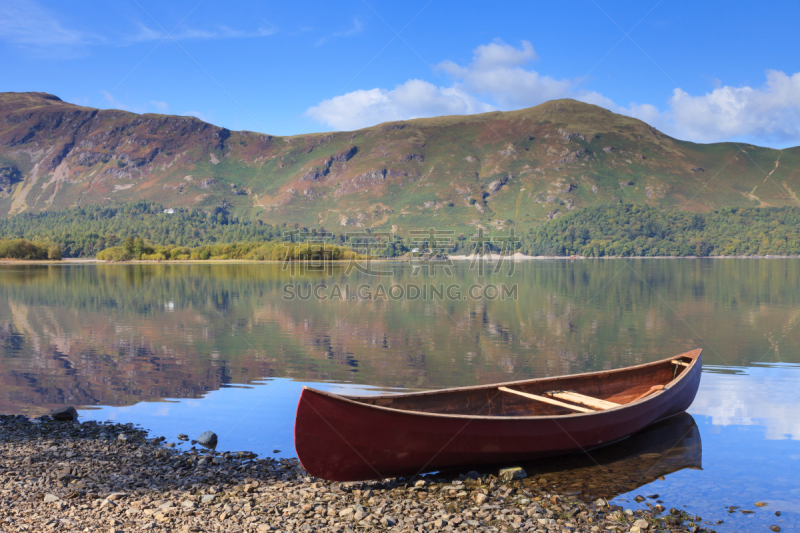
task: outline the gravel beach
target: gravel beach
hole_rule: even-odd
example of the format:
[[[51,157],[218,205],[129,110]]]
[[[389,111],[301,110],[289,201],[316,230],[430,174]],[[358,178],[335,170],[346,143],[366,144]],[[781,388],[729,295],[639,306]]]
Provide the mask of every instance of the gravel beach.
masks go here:
[[[219,453],[203,449],[180,451],[130,424],[59,422],[48,416],[32,419],[19,415],[0,415],[0,532],[99,531],[105,532],[160,531],[282,531],[352,532],[377,530],[418,531],[632,532],[704,532],[700,518],[652,502],[647,510],[632,511],[608,504],[605,500],[555,493],[545,478],[527,477],[522,469],[487,472],[358,483],[333,483],[309,477],[296,460],[259,458],[248,452]]]

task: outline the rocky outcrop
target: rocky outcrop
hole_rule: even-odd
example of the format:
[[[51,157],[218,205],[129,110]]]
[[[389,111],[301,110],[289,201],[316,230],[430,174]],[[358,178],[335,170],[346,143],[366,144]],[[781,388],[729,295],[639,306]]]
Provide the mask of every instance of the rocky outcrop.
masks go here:
[[[316,168],[308,169],[300,176],[299,181],[317,181],[325,177],[329,172],[329,167],[327,165],[321,168]]]
[[[407,154],[402,156],[398,160],[398,162],[405,162],[416,161],[421,163],[425,161],[425,156],[422,154]]]
[[[377,170],[372,170],[356,176],[352,178],[342,181],[339,188],[335,191],[335,196],[341,196],[368,189],[381,184],[385,181],[386,173],[386,169],[381,169]]]
[[[331,172],[331,167],[336,164],[338,169],[353,157],[357,152],[357,146],[351,146],[350,148],[338,152],[332,156],[323,160],[321,165],[316,166],[304,169],[298,181],[317,181],[322,179]]]
[[[496,180],[492,181],[487,187],[486,191],[490,195],[494,194],[500,190],[509,180],[513,176],[508,175]]]
[[[336,153],[330,160],[334,163],[344,163],[348,161],[354,157],[359,149],[354,145],[348,149]]]
[[[570,152],[567,156],[562,158],[558,160],[555,164],[559,165],[573,163],[579,158],[583,155],[587,160],[590,153],[588,150],[582,149],[572,152]]]
[[[16,166],[0,166],[0,192],[6,196],[11,194],[13,185],[21,181],[22,179],[22,174]]]
[[[560,128],[557,129],[557,133],[561,134],[561,140],[568,141],[574,138],[578,138],[588,143],[588,139],[585,135],[578,132],[568,132],[565,130]]]

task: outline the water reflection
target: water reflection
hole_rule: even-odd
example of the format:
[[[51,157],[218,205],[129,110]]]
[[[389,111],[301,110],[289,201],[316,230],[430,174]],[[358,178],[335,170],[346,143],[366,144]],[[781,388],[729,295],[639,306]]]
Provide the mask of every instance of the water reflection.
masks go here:
[[[692,412],[710,417],[713,426],[759,426],[765,429],[764,437],[768,440],[800,440],[800,397],[797,392],[800,381],[800,365],[783,363],[767,365],[758,364],[748,368],[738,368],[735,374],[732,369],[715,367],[703,368],[708,372],[715,372],[714,379],[707,379],[701,391],[691,408]],[[741,379],[744,374],[751,379]]]
[[[564,492],[581,492],[585,494],[609,499],[634,490],[655,480],[684,469],[702,469],[703,450],[700,431],[693,417],[686,412],[653,425],[621,442],[579,455],[524,465],[529,475],[546,479],[548,484]]]
[[[0,266],[0,380],[3,386],[0,407],[5,412],[33,411],[67,403],[90,405],[128,405],[142,400],[169,397],[197,397],[228,383],[248,383],[267,377],[286,377],[306,381],[344,381],[408,389],[428,389],[615,368],[662,358],[699,346],[706,348],[705,363],[746,366],[751,361],[800,362],[800,305],[800,271],[797,260],[641,261],[530,262],[518,265],[514,274],[479,274],[466,264],[456,265],[451,276],[412,277],[409,267],[392,264],[393,277],[374,278],[336,268],[330,277],[310,272],[295,278],[275,264]],[[454,284],[465,294],[471,284],[516,283],[519,291],[517,300],[315,300],[283,299],[285,283],[324,284]]]

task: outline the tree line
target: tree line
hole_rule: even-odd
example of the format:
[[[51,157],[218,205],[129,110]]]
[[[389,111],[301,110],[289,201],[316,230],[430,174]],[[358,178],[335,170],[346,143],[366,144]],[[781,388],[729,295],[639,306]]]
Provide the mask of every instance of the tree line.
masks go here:
[[[673,256],[800,255],[800,207],[764,208],[726,208],[706,213],[698,213],[630,204],[612,204],[590,207],[569,213],[521,235],[519,248],[522,253],[540,256],[565,256],[578,255],[590,257],[617,256]]]
[[[467,234],[443,231],[432,237],[426,236],[427,231],[403,237],[387,235],[376,230],[351,228],[335,235],[322,228],[306,228],[295,225],[271,225],[232,216],[223,206],[207,211],[195,209],[171,209],[166,212],[160,204],[142,201],[112,206],[75,207],[56,212],[25,213],[0,220],[0,258],[27,259],[53,259],[63,257],[99,257],[116,260],[135,259],[286,259],[287,243],[311,240],[325,243],[333,254],[353,253],[397,258],[415,250],[430,253],[468,254],[476,251],[475,237]],[[528,230],[516,233],[513,242],[503,241],[512,234],[507,229],[481,245],[485,251],[516,251],[535,256],[677,256],[800,255],[800,208],[726,208],[706,213],[698,213],[630,204],[611,204],[580,209]],[[440,239],[441,245],[429,246],[425,240]],[[359,231],[363,233],[363,240],[352,236]]]

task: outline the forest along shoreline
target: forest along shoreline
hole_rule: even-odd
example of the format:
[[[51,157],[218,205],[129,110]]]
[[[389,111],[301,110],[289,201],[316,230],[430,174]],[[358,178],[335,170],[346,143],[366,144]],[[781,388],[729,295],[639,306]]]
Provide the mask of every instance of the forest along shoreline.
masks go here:
[[[129,260],[123,261],[92,258],[66,258],[59,260],[41,259],[43,260],[0,258],[0,264],[14,265],[71,264],[114,264],[118,265],[133,264],[213,264],[217,263],[234,264],[283,264],[285,260],[225,259],[139,260]],[[521,254],[514,254],[514,256],[502,258],[504,261],[587,260],[596,260],[667,259],[712,259],[716,260],[735,259],[800,259],[800,255],[730,256],[612,256],[596,257],[574,256],[525,256]],[[406,257],[387,259],[370,259],[371,262],[390,263],[407,263],[413,259]],[[475,261],[475,256],[450,256],[449,259],[453,261]],[[349,264],[353,259],[332,259],[327,261],[332,263]],[[493,259],[483,259],[492,262],[498,261],[498,256],[494,254]],[[365,261],[365,259],[358,259],[358,261]],[[308,262],[314,262],[310,258]]]
[[[660,504],[635,512],[585,494],[567,494],[557,491],[546,478],[532,479],[520,468],[443,477],[438,474],[414,478],[348,483],[329,482],[309,476],[296,459],[258,458],[250,452],[216,452],[204,449],[178,450],[130,424],[54,420],[51,416],[0,415],[0,528],[10,531],[77,530],[103,527],[115,531],[141,530],[154,531],[294,531],[351,532],[358,530],[412,531],[420,528],[448,531],[562,531],[595,533],[610,530],[638,533],[644,531],[709,532],[701,518]]]

